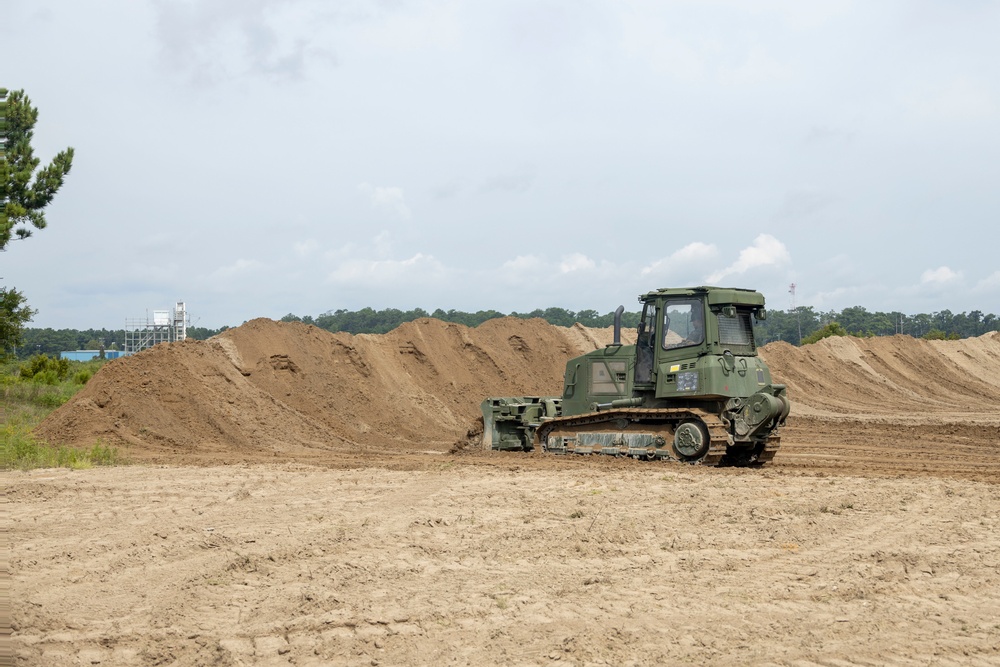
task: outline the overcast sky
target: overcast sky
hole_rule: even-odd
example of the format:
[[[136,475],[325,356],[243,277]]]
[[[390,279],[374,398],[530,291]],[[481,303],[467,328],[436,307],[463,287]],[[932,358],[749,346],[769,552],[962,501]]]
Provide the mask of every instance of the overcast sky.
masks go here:
[[[0,86],[25,90],[40,112],[33,145],[44,163],[68,145],[77,149],[73,170],[47,212],[49,227],[0,254],[0,283],[21,289],[38,312],[31,327],[120,329],[126,320],[185,301],[196,326],[236,325],[253,318],[375,307],[518,311],[551,306],[609,312],[621,303],[635,311],[637,294],[659,287],[713,284],[759,289],[773,309],[790,307],[789,284],[797,283],[796,303],[826,310],[855,306],[906,313],[1000,308],[1000,2],[856,1],[384,0],[380,1],[242,0],[4,0]]]

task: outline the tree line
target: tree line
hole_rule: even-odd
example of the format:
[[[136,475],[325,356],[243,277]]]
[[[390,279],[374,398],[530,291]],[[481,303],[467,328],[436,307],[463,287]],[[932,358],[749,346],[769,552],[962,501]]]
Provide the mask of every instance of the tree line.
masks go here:
[[[300,322],[313,325],[332,332],[363,333],[387,333],[404,323],[423,318],[429,318],[476,327],[488,320],[510,316],[524,319],[541,318],[554,325],[568,327],[578,322],[587,327],[606,327],[613,323],[614,313],[601,314],[594,310],[583,310],[576,312],[560,308],[537,309],[530,312],[520,313],[515,311],[508,314],[493,310],[482,310],[472,313],[455,310],[437,309],[431,312],[418,308],[406,311],[393,308],[378,310],[367,307],[357,311],[342,309],[324,313],[314,318],[310,316],[300,317],[290,313],[280,319],[285,322]],[[639,318],[639,313],[628,313],[622,316],[624,326],[637,326]]]
[[[801,306],[791,310],[769,310],[766,319],[756,324],[757,344],[781,340],[798,345],[824,329],[861,337],[901,334],[932,339],[956,339],[978,336],[991,331],[1000,331],[1000,318],[977,310],[955,314],[948,310],[926,314],[908,315],[898,312],[872,312],[858,305],[837,311],[820,312],[809,306]],[[327,312],[317,316],[298,316],[290,313],[280,319],[284,322],[300,322],[334,332],[386,334],[404,323],[428,317],[475,327],[491,319],[509,316],[526,319],[540,318],[554,325],[568,327],[576,323],[597,328],[613,325],[614,312],[601,314],[594,310],[575,311],[553,307],[525,312],[504,313],[494,310],[471,312],[438,309],[431,312],[418,308],[412,310],[363,308],[356,311],[343,309]],[[17,349],[17,357],[24,358],[39,353],[52,355],[62,351],[85,349],[124,349],[125,330],[26,328],[23,333],[22,345]],[[188,327],[187,332],[189,338],[204,340],[229,328]],[[623,327],[637,327],[640,312],[625,312],[622,317]]]
[[[835,323],[848,335],[860,337],[884,336],[898,334],[930,339],[958,339],[978,336],[993,331],[1000,331],[1000,319],[992,313],[985,314],[979,310],[957,313],[947,310],[925,314],[907,315],[898,311],[886,312],[872,312],[861,306],[848,307],[840,311],[820,312],[809,306],[801,306],[787,311],[777,310],[768,311],[767,319],[757,324],[756,335],[760,344],[781,340],[798,345],[817,332]]]

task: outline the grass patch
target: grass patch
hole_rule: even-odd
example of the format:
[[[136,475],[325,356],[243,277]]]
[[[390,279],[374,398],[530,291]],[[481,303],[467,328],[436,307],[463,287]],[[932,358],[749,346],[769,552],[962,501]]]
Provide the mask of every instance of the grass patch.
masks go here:
[[[64,468],[84,469],[96,466],[111,466],[124,464],[125,460],[117,448],[108,446],[99,441],[88,449],[82,449],[52,445],[37,438],[32,431],[30,423],[18,418],[5,422],[0,433],[0,468],[5,469]]]
[[[19,366],[6,363],[0,372],[0,413],[3,423],[0,433],[0,469],[28,469],[54,467],[75,469],[126,464],[125,458],[118,449],[97,441],[89,449],[52,445],[35,436],[33,429],[53,411],[67,402],[82,388],[86,381],[80,382],[84,374],[88,380],[94,369],[92,363],[82,364],[75,374],[66,373],[68,379],[51,382],[52,378],[47,376],[43,379],[22,377]]]

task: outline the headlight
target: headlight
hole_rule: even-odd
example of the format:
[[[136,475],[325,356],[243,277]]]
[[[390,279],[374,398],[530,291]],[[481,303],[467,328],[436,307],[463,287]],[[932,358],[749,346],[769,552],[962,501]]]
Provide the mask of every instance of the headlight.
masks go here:
[[[697,391],[698,387],[698,373],[689,371],[689,372],[678,373],[676,381],[678,391]]]

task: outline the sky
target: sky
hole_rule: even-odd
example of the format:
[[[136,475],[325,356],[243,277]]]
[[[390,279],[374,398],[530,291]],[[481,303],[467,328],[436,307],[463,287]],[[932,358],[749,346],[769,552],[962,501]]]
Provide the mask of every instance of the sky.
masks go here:
[[[777,310],[804,305],[826,312],[852,306],[911,314],[944,310],[1000,312],[1000,3],[984,1],[498,0],[5,0],[0,87],[24,89],[40,113],[33,144],[44,164],[67,145],[75,148],[74,168],[46,213],[48,227],[0,254],[0,284],[21,290],[37,312],[32,327],[120,329],[126,321],[185,301],[194,327],[236,326],[249,319],[373,308],[527,311],[554,306],[575,310],[638,310],[637,295],[657,288],[708,284],[758,289]]]

